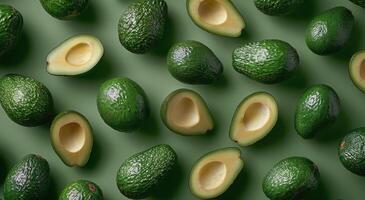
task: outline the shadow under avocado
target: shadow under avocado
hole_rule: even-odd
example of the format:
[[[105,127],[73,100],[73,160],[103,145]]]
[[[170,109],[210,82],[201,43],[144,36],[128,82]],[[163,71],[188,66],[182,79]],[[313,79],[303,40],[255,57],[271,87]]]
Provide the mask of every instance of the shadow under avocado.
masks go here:
[[[77,22],[89,24],[95,24],[98,20],[98,12],[95,7],[93,3],[91,2],[90,2],[87,9],[82,13],[79,17],[75,18],[76,23]]]
[[[104,55],[96,66],[88,72],[77,77],[85,80],[105,80],[109,78],[113,75],[114,72],[112,62],[111,64],[109,57],[108,59],[106,55]]]
[[[288,80],[284,80],[282,84],[281,85],[288,88],[297,89],[302,89],[307,87],[308,85],[308,83],[307,78],[305,74],[305,69],[304,71],[303,66],[299,66],[299,67],[292,75]]]
[[[92,170],[96,168],[97,168],[98,165],[101,164],[102,152],[103,148],[101,148],[101,146],[99,142],[100,140],[98,135],[94,134],[93,145],[92,151],[88,162],[83,168],[80,168],[80,170]]]
[[[175,25],[173,19],[170,14],[167,17],[166,25],[165,28],[163,38],[159,41],[157,43],[151,50],[150,54],[153,55],[165,58],[170,48],[173,44],[175,42],[176,36],[175,38],[176,32],[176,30]]]
[[[331,200],[329,191],[327,189],[325,186],[324,182],[320,178],[318,187],[315,191],[309,192],[309,193],[305,195],[300,198],[297,199],[299,200]]]
[[[329,125],[321,131],[315,136],[315,140],[317,140],[321,143],[326,142],[338,142],[349,130],[350,126],[350,122],[351,122],[349,117],[345,111],[345,109],[342,109],[340,114],[338,118],[334,123],[334,124]]]
[[[28,55],[30,51],[31,45],[30,37],[27,34],[25,30],[23,30],[22,34],[20,39],[13,49],[3,55],[0,59],[0,64],[2,68],[5,67],[13,68],[15,64],[16,65],[22,63],[26,58]]]
[[[58,195],[57,186],[55,179],[51,174],[50,176],[49,189],[48,193],[46,197],[48,199],[58,199]]]
[[[148,118],[144,123],[142,127],[138,130],[137,129],[138,134],[148,135],[149,136],[154,136],[154,137],[158,135],[160,128],[158,125],[159,123],[159,115],[155,116],[154,113],[159,113],[159,111],[152,111],[151,109],[150,114],[150,115]]]

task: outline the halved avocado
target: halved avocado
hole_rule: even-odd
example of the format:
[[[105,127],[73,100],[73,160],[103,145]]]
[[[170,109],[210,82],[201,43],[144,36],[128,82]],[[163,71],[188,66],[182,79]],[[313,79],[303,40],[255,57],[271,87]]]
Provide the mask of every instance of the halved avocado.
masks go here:
[[[244,163],[241,157],[241,153],[238,148],[230,147],[216,150],[208,153],[200,158],[195,164],[191,171],[190,178],[189,186],[192,193],[199,198],[204,199],[209,199],[217,197],[225,192],[230,186],[234,181],[243,168]]]
[[[161,109],[161,118],[165,125],[172,131],[179,134],[184,135],[200,135],[206,133],[214,128],[214,123],[211,115],[206,103],[201,96],[197,93],[191,90],[185,89],[180,89],[173,92],[167,96],[162,104]]]
[[[278,115],[278,107],[275,98],[271,94],[264,92],[259,92],[250,95],[247,97],[240,103],[235,112],[232,119],[230,129],[230,135],[231,139],[237,143],[242,146],[247,146],[255,143],[266,136],[272,129],[275,125],[277,121]]]
[[[361,91],[365,93],[365,50],[363,50],[358,52],[353,55],[350,62],[349,69],[350,76],[353,82]]]
[[[69,75],[69,76],[82,74],[87,72],[93,68],[100,60],[103,55],[104,51],[103,45],[99,39],[93,36],[89,35],[78,35],[70,38],[65,41],[51,51],[47,57],[47,70],[49,74],[56,75]]]
[[[230,0],[187,0],[187,9],[190,16],[194,23],[206,31],[214,33],[220,35],[231,37],[239,37],[245,27],[245,23],[243,18],[239,12]]]
[[[77,166],[81,167],[85,165],[88,161],[92,150],[93,144],[93,140],[92,129],[90,124],[86,118],[81,114],[75,111],[67,111],[61,113],[56,116],[52,123],[51,128],[51,142],[54,150],[61,159],[65,164],[72,167]]]

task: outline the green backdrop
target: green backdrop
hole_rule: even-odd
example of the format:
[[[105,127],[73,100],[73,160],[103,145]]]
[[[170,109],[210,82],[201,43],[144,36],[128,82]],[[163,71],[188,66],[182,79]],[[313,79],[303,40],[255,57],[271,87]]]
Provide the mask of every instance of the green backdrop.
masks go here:
[[[54,96],[57,112],[72,109],[83,113],[90,121],[94,129],[95,143],[91,161],[86,168],[70,168],[64,165],[52,149],[49,138],[49,126],[30,128],[20,126],[9,120],[1,108],[0,115],[0,143],[1,173],[28,153],[37,153],[43,156],[50,162],[53,194],[49,199],[55,199],[65,184],[77,179],[88,179],[96,182],[102,189],[107,200],[126,199],[118,191],[115,181],[116,172],[123,160],[135,153],[157,144],[168,143],[176,149],[179,157],[179,166],[169,180],[152,199],[187,200],[194,199],[188,188],[188,179],[191,166],[202,154],[220,147],[237,146],[228,138],[228,129],[234,109],[245,96],[257,91],[268,91],[277,98],[280,109],[279,120],[275,129],[262,141],[253,146],[241,148],[245,164],[243,173],[223,198],[229,200],[242,199],[257,200],[266,199],[261,188],[261,183],[264,176],[274,163],[288,156],[306,156],[318,164],[321,175],[321,187],[311,199],[325,200],[330,199],[357,200],[364,199],[365,178],[354,175],[344,169],[337,157],[337,147],[340,140],[347,131],[360,126],[364,126],[365,96],[352,83],[348,74],[348,60],[355,51],[365,47],[365,10],[352,4],[346,0],[306,0],[306,4],[294,16],[282,17],[270,17],[261,13],[254,7],[253,0],[233,0],[246,20],[247,28],[243,38],[226,38],[208,33],[195,26],[187,14],[184,0],[167,0],[169,8],[169,25],[165,39],[155,50],[145,55],[135,55],[127,51],[120,45],[117,35],[117,23],[121,13],[132,0],[93,0],[85,15],[75,21],[60,21],[48,15],[37,0],[0,0],[5,3],[15,6],[24,16],[24,34],[17,51],[12,56],[1,59],[0,74],[17,73],[31,76],[46,84]],[[277,85],[266,85],[255,82],[235,72],[231,65],[231,51],[244,41],[255,41],[268,38],[282,39],[296,47],[301,57],[300,70],[292,79]],[[99,116],[96,106],[96,92],[103,81],[116,76],[126,76],[138,82],[145,90],[149,98],[153,114],[146,126],[138,132],[128,134],[115,131],[108,127]],[[165,55],[169,47],[174,41],[193,39],[202,42],[211,48],[221,60],[225,67],[224,76],[218,83],[208,86],[193,86],[180,83],[169,75],[165,62]],[[182,87],[191,88],[199,92],[206,100],[216,121],[216,130],[210,135],[194,137],[184,137],[170,132],[162,123],[159,117],[159,108],[162,101],[171,91]],[[294,111],[298,98],[306,87],[316,83],[325,83],[333,87],[339,94],[343,111],[336,125],[323,131],[318,137],[312,140],[304,140],[295,133],[293,125]],[[304,42],[305,29],[310,19],[321,11],[341,4],[352,10],[356,20],[355,32],[348,47],[339,54],[326,57],[317,56],[309,51]],[[58,77],[47,74],[45,58],[50,50],[63,40],[77,33],[90,33],[100,38],[105,48],[105,54],[101,62],[87,77]]]

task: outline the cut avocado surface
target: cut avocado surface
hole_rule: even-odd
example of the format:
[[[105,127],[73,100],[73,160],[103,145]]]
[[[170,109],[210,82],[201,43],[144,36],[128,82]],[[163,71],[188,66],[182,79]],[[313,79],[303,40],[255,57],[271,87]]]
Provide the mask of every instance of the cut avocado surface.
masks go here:
[[[51,51],[47,57],[47,70],[49,74],[58,75],[77,75],[85,73],[92,69],[100,60],[103,55],[104,51],[103,45],[99,39],[93,36],[89,35],[78,35],[72,37],[68,39]]]
[[[89,159],[92,149],[93,144],[93,140],[92,129],[87,119],[81,114],[75,111],[67,111],[63,112],[56,116],[52,123],[51,128],[51,139],[52,145],[55,151],[64,163],[69,166],[79,166],[81,167],[85,165]]]
[[[255,93],[247,97],[240,103],[235,112],[231,124],[230,131],[230,135],[231,139],[235,141],[240,145],[245,146],[250,145],[255,143],[266,136],[272,129],[275,125],[277,121],[278,115],[278,107],[275,99],[272,95],[265,92],[258,92],[260,93]]]
[[[163,103],[161,107],[161,116],[162,120],[167,127],[172,131],[184,135],[197,135],[204,134],[213,129],[214,123],[211,115],[206,103],[201,96],[197,93],[191,90],[185,89],[180,89],[173,92],[167,96]]]
[[[354,84],[363,92],[365,92],[365,50],[362,50],[353,55],[350,62],[349,69],[350,76]]]
[[[187,0],[187,9],[190,16],[194,23],[206,31],[214,33],[220,35],[231,37],[239,37],[245,27],[245,23],[243,18],[235,7],[230,0]]]
[[[230,186],[234,181],[242,169],[244,164],[244,163],[241,157],[241,153],[239,149],[231,147],[232,148],[219,149],[208,153],[200,158],[196,163],[192,169],[190,176],[190,182],[189,186],[192,193],[199,198],[204,199],[209,199],[217,197],[225,192]]]

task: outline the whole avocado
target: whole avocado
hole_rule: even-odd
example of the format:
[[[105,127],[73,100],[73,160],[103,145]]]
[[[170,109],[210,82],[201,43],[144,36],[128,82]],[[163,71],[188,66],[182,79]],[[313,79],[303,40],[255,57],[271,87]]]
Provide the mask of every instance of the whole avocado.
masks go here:
[[[43,84],[36,80],[32,78],[26,76],[15,74],[4,75],[0,80],[0,103],[6,113],[10,119],[19,124],[25,126],[37,126],[41,125],[50,121],[53,114],[53,100],[50,92]]]
[[[90,181],[86,180],[78,180],[67,185],[63,190],[60,195],[58,200],[103,200],[103,195],[101,190],[98,185]]]
[[[10,169],[5,180],[4,187],[4,200],[25,200],[46,199],[46,195],[48,194],[49,188],[50,179],[49,174],[49,166],[47,160],[38,155],[30,154],[23,158],[20,162]]]
[[[105,123],[114,129],[119,131],[126,132],[130,132],[135,130],[139,128],[148,117],[150,112],[146,95],[142,88],[138,84],[132,80],[127,78],[113,78],[103,83],[100,88],[98,93],[97,100],[97,107],[100,114]]]
[[[334,53],[339,51],[344,47],[351,36],[354,24],[354,17],[350,10],[344,7],[336,7],[331,9],[330,9],[315,17],[310,23],[307,28],[306,35],[306,42],[308,47],[315,53],[319,55],[326,55]]]
[[[274,15],[272,16],[281,15],[285,15],[289,14],[293,12],[298,8],[304,3],[304,0],[255,0],[254,2],[256,7],[262,12],[268,15]]]
[[[119,39],[122,45],[129,51],[133,53],[140,54],[146,53],[148,51],[160,40],[161,40],[164,34],[167,18],[167,3],[163,0],[136,0],[128,6],[128,7],[123,13],[119,20],[118,29]]]
[[[41,3],[43,8],[52,16],[58,19],[63,20],[70,20],[80,15],[86,10],[88,6],[89,0],[40,0]]]
[[[352,2],[357,5],[362,7],[365,8],[365,0],[349,0]]]
[[[173,77],[182,82],[190,84],[210,84],[218,80],[223,72],[223,67],[220,61],[216,56],[208,47],[201,43],[196,41],[182,41],[172,46],[168,52],[167,61],[168,68]]]
[[[23,18],[21,14],[21,13],[11,6],[7,5],[0,5],[0,56],[1,56],[6,53],[13,49],[20,39],[22,31],[23,25]]]

